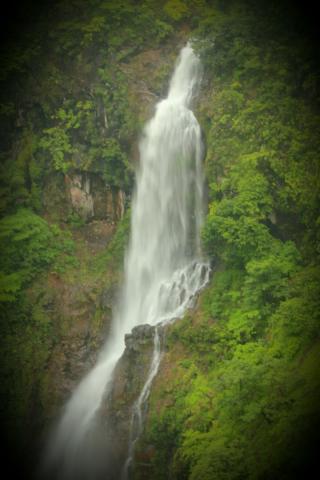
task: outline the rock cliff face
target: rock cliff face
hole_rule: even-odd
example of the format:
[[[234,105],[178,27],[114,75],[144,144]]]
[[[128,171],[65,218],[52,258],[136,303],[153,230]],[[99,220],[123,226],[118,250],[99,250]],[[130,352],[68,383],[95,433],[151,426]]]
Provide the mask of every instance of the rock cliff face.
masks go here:
[[[78,172],[65,176],[66,195],[74,212],[78,213],[80,217],[85,220],[89,220],[93,218],[98,219],[106,219],[115,222],[119,220],[123,217],[125,206],[125,193],[120,189],[111,189],[111,187],[105,184],[99,176],[92,173],[82,172]]]
[[[104,220],[110,223],[116,223],[123,217],[125,209],[126,196],[125,192],[118,188],[112,188],[103,181],[101,177],[97,174],[89,172],[77,171],[63,175],[61,174],[52,175],[48,178],[44,192],[44,205],[46,213],[52,217],[60,217],[60,220],[68,220],[73,214],[83,221],[88,223],[93,220]]]
[[[111,391],[103,403],[100,413],[103,422],[105,434],[110,443],[108,446],[108,461],[104,463],[107,467],[107,476],[108,480],[118,480],[121,476],[121,472],[124,466],[128,453],[129,440],[131,427],[132,407],[140,394],[147,377],[152,359],[153,347],[154,327],[147,325],[140,325],[132,330],[131,334],[126,335],[125,340],[126,347],[124,352],[116,367],[114,374],[114,381]]]
[[[78,276],[74,272],[70,275],[60,275],[54,272],[49,275],[46,291],[48,308],[47,313],[54,327],[55,335],[45,368],[41,397],[43,408],[44,422],[56,418],[60,410],[80,380],[94,365],[98,353],[107,337],[112,316],[111,312],[117,288],[116,274],[112,279],[112,271],[100,274],[86,273],[95,257],[106,249],[113,236],[117,225],[124,215],[126,197],[124,191],[107,186],[98,174],[77,171],[72,173],[50,175],[46,182],[43,199],[46,216],[53,220],[74,225],[72,235],[77,247],[76,256],[80,267]]]
[[[116,367],[114,374],[114,381],[110,391],[106,396],[99,411],[96,416],[95,427],[90,438],[90,446],[92,450],[92,457],[90,461],[90,473],[95,480],[105,479],[112,480],[119,480],[122,476],[124,464],[127,459],[131,426],[132,410],[134,403],[138,398],[146,381],[151,363],[154,343],[154,328],[149,325],[142,325],[133,329],[132,333],[127,335],[125,339],[126,348]],[[143,416],[147,414],[147,403],[144,407]]]
[[[88,436],[89,440],[86,444],[84,454],[88,459],[83,466],[85,471],[76,472],[76,478],[80,480],[91,478],[95,480],[118,480],[122,477],[124,464],[127,458],[131,426],[132,408],[139,395],[146,381],[151,363],[154,343],[154,328],[149,325],[142,325],[133,329],[131,334],[126,335],[125,342],[125,350],[116,367],[114,374],[114,380],[110,390],[105,396],[101,406],[95,417],[94,427]],[[81,345],[81,333],[78,343],[72,339],[77,349],[68,351],[68,360],[74,363],[70,368],[68,380],[72,383],[79,374],[79,370],[85,370],[91,362],[90,349],[87,345]],[[57,379],[66,379],[66,372],[60,368],[57,372]],[[66,365],[66,358],[62,361],[58,359],[58,363]],[[66,339],[66,346],[70,346],[70,340]],[[65,345],[60,345],[60,355],[63,349]],[[69,375],[73,372],[73,378]]]
[[[30,470],[33,470],[43,446],[44,441],[52,426],[58,419],[63,407],[82,378],[89,372],[96,362],[97,356],[107,338],[112,318],[112,309],[117,295],[120,272],[118,266],[109,266],[104,259],[117,228],[125,212],[125,194],[120,190],[112,189],[106,185],[98,175],[84,172],[74,172],[67,175],[55,174],[48,177],[44,194],[45,215],[50,221],[59,223],[64,228],[69,230],[75,247],[74,256],[76,267],[67,265],[60,271],[51,271],[33,284],[30,288],[29,295],[50,328],[50,336],[46,350],[46,358],[36,379],[30,378],[34,382],[32,399],[27,401],[30,417],[23,431],[21,443],[22,455],[31,463]]]
[[[48,383],[47,399],[46,418],[56,417],[57,407],[63,405],[74,389],[79,381],[92,367],[96,361],[97,353],[101,348],[109,329],[111,320],[110,295],[107,288],[101,292],[97,291],[96,285],[79,281],[71,284],[59,280],[55,275],[49,280],[51,289],[50,300],[50,314],[56,326],[57,341],[53,343],[47,363],[45,373]]]

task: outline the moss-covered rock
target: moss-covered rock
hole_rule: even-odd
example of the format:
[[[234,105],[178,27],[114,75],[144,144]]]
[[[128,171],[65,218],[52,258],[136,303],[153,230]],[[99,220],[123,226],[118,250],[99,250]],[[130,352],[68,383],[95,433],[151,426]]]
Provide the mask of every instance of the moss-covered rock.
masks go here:
[[[102,430],[105,436],[105,446],[104,444],[105,456],[104,469],[106,477],[111,480],[117,480],[120,478],[128,453],[133,407],[134,403],[138,398],[148,375],[152,359],[154,343],[154,327],[147,325],[142,325],[134,328],[131,334],[126,335],[125,342],[125,350],[118,362],[114,372],[112,385],[111,389],[105,398],[98,414],[100,420],[99,423],[103,425]]]

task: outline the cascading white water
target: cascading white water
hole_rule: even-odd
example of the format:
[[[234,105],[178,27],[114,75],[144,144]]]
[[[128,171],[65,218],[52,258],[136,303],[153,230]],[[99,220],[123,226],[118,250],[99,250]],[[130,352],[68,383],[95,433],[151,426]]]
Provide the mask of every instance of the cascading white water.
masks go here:
[[[50,443],[46,462],[51,465],[59,465],[59,479],[76,479],[75,467],[84,451],[84,443],[100,405],[104,394],[111,384],[114,367],[124,351],[124,335],[140,324],[163,324],[181,316],[190,305],[195,295],[206,284],[208,277],[208,266],[200,260],[199,232],[202,220],[203,194],[203,183],[202,162],[203,151],[200,126],[189,107],[199,84],[201,69],[199,60],[188,43],[182,50],[170,84],[168,97],[157,104],[155,115],[146,126],[140,145],[140,165],[137,173],[135,193],[132,204],[131,239],[125,262],[125,280],[117,311],[114,316],[111,333],[96,365],[78,386],[67,405],[57,430]],[[159,336],[156,327],[155,348],[152,364],[146,384],[135,406],[139,410],[145,399],[160,362]],[[132,451],[127,462],[131,461]]]
[[[143,426],[143,418],[142,409],[149,395],[153,380],[158,371],[161,359],[161,344],[159,328],[173,322],[179,318],[185,313],[186,309],[192,307],[198,293],[205,287],[209,280],[210,272],[209,264],[197,261],[189,263],[186,267],[175,272],[170,282],[162,285],[160,296],[164,300],[163,307],[163,316],[159,317],[159,323],[155,326],[153,355],[149,371],[144,385],[138,398],[133,406],[132,411],[128,452],[127,458],[122,471],[122,480],[128,480],[129,469],[133,460],[135,445],[142,432]]]

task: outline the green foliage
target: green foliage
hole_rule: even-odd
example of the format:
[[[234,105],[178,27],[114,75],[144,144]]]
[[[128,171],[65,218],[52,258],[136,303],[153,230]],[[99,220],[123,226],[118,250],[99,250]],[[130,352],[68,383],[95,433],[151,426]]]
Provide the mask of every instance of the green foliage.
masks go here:
[[[124,187],[128,185],[129,179],[128,174],[125,170],[126,168],[130,168],[125,154],[123,152],[118,141],[114,139],[108,139],[103,141],[100,148],[99,165],[101,165],[100,169],[102,170],[102,177],[108,184],[113,186]]]
[[[0,241],[2,254],[0,264],[1,273],[0,280],[1,291],[0,296],[1,301],[15,301],[22,288],[26,286],[34,277],[49,266],[58,258],[59,254],[65,254],[68,256],[73,251],[73,243],[69,238],[64,239],[61,230],[56,226],[50,227],[44,219],[26,209],[19,209],[16,214],[5,217],[0,220]]]
[[[168,377],[165,372],[151,395],[146,437],[157,449],[153,460],[152,479],[247,479],[302,478],[311,463],[317,458],[312,444],[316,441],[320,415],[318,401],[320,390],[319,376],[315,373],[319,368],[319,223],[319,98],[314,88],[308,92],[301,85],[315,81],[310,47],[304,39],[297,37],[291,23],[299,20],[293,15],[289,19],[279,5],[276,13],[264,3],[245,2],[215,3],[199,21],[195,43],[206,69],[206,89],[199,108],[199,116],[206,134],[207,154],[205,164],[209,186],[209,210],[202,233],[206,253],[212,261],[214,270],[212,284],[201,296],[197,310],[172,326],[167,339],[169,352],[180,350],[175,373]],[[297,78],[297,57],[301,68],[301,78]],[[166,427],[169,410],[172,430]],[[171,457],[166,449],[166,441],[170,445]],[[175,435],[175,443],[170,439],[173,430]]]
[[[186,4],[180,0],[169,0],[164,6],[164,10],[167,15],[171,18],[176,21],[178,21],[185,17],[188,13],[188,8]]]
[[[54,123],[51,127],[44,129],[39,144],[39,155],[51,157],[53,169],[65,173],[71,169],[98,172],[109,185],[124,188],[128,188],[131,180],[130,175],[130,168],[125,150],[130,132],[134,131],[132,116],[128,109],[127,98],[127,92],[125,80],[121,74],[110,75],[107,70],[99,69],[99,76],[104,85],[96,85],[94,100],[65,100],[63,107],[59,107],[52,117]],[[117,108],[113,109],[116,103]]]
[[[94,271],[105,271],[109,269],[114,270],[121,268],[122,263],[124,258],[125,250],[127,248],[129,240],[130,227],[131,213],[129,208],[122,219],[119,223],[110,243],[104,251],[103,251],[94,258],[92,267]]]
[[[74,212],[73,212],[69,214],[67,218],[67,223],[71,225],[73,227],[77,228],[81,227],[85,225],[85,221],[78,213]]]
[[[164,379],[166,385],[156,386],[166,392],[164,399],[158,400],[154,391],[151,396],[152,413],[156,408],[157,414],[149,417],[147,437],[159,450],[154,459],[154,473],[159,469],[164,473],[154,476],[160,479],[170,476],[175,479],[186,478],[266,478],[276,478],[278,469],[290,478],[291,466],[301,462],[300,469],[305,459],[298,459],[301,435],[312,434],[313,428],[312,418],[317,418],[317,401],[320,385],[316,372],[319,360],[319,268],[294,273],[274,313],[268,316],[265,331],[248,336],[248,327],[251,323],[251,318],[239,317],[238,310],[250,300],[252,291],[260,285],[250,282],[238,292],[242,285],[241,273],[225,271],[215,275],[211,288],[204,293],[195,319],[189,316],[172,326],[168,340],[170,348],[182,343],[187,360],[182,360],[173,380]],[[175,432],[175,452],[171,460],[163,457],[166,441],[170,442],[171,433],[165,426],[169,410],[172,427]],[[223,307],[224,320],[208,321],[213,314],[220,312]],[[159,404],[169,404],[171,409],[165,409],[159,415]],[[292,443],[292,425],[296,425],[296,443]],[[157,432],[162,432],[161,441],[157,436]]]
[[[1,141],[3,148],[1,155],[2,165],[0,191],[0,212],[5,214],[9,208],[13,210],[17,202],[40,213],[42,209],[42,195],[46,175],[53,171],[66,173],[73,169],[96,172],[112,186],[128,190],[132,187],[132,168],[129,164],[128,158],[132,141],[138,134],[139,124],[133,116],[132,109],[135,99],[128,94],[129,79],[120,62],[126,62],[128,58],[142,49],[145,45],[154,48],[174,34],[174,30],[161,6],[154,0],[139,4],[139,16],[135,3],[130,0],[122,2],[85,2],[78,0],[69,5],[59,3],[48,7],[48,16],[39,15],[32,32],[25,36],[21,31],[21,40],[16,37],[16,43],[9,48],[10,58],[4,50],[2,54],[0,116],[2,126]]]
[[[29,299],[20,293],[19,302],[2,303],[0,316],[1,326],[0,347],[2,359],[0,370],[2,380],[0,390],[2,400],[1,419],[2,426],[7,432],[7,441],[9,445],[17,445],[25,435],[26,424],[32,421],[32,409],[35,405],[35,390],[41,382],[45,366],[48,359],[51,345],[54,340],[53,326],[46,310],[46,289],[41,287],[37,298]]]
[[[48,16],[36,22],[27,42],[23,33],[14,47],[7,49],[1,71],[1,128],[0,240],[2,257],[0,263],[1,333],[3,398],[7,398],[6,417],[12,436],[23,430],[31,411],[55,334],[47,309],[46,287],[36,287],[36,278],[46,286],[46,272],[82,276],[85,280],[101,278],[108,268],[115,277],[128,242],[130,213],[123,219],[106,249],[94,256],[81,252],[83,265],[79,267],[74,255],[74,244],[68,229],[81,226],[81,220],[72,214],[63,229],[50,224],[33,212],[42,213],[45,178],[53,172],[84,171],[96,173],[113,188],[132,189],[132,168],[128,163],[130,148],[140,126],[131,109],[137,102],[133,95],[135,83],[127,64],[130,58],[145,49],[156,49],[174,39],[175,44],[189,28],[205,69],[203,86],[197,114],[205,133],[207,148],[205,165],[209,188],[209,210],[202,233],[205,252],[215,266],[212,284],[201,296],[197,310],[172,326],[167,338],[168,355],[173,355],[172,371],[161,376],[152,393],[143,445],[154,445],[155,453],[146,470],[149,479],[287,479],[305,475],[306,452],[319,442],[310,435],[319,422],[319,328],[320,240],[319,193],[319,156],[320,150],[318,78],[307,36],[297,35],[297,27],[304,34],[306,26],[287,2],[173,0],[158,2],[76,0],[51,4]],[[168,65],[158,69],[153,90],[160,95],[168,76]],[[143,465],[136,465],[135,475],[143,475]],[[311,436],[307,445],[300,439]],[[102,320],[97,311],[95,321]]]
[[[5,159],[1,166],[0,175],[0,214],[5,214],[17,204],[27,207],[32,207],[36,212],[41,210],[41,202],[42,184],[44,176],[44,163],[42,159],[37,157],[36,153],[38,142],[38,138],[31,129],[27,128],[23,132],[17,146],[17,151],[12,159]]]
[[[49,128],[44,131],[44,138],[41,140],[39,145],[42,149],[47,150],[51,153],[54,169],[58,171],[67,172],[69,167],[68,162],[65,157],[67,153],[68,154],[73,153],[73,149],[71,145],[69,137],[63,126]]]
[[[137,138],[140,126],[133,112],[139,101],[134,95],[134,81],[125,67],[129,59],[146,47],[154,49],[174,35],[175,30],[160,5],[154,0],[136,3],[130,0],[121,2],[113,1],[77,0],[46,5],[32,16],[32,29],[23,29],[0,53],[1,64],[0,135],[1,139],[0,196],[0,243],[1,249],[0,278],[2,370],[1,397],[7,399],[3,412],[13,443],[16,435],[39,421],[29,417],[46,414],[47,405],[34,405],[39,401],[47,360],[55,338],[59,317],[51,324],[50,305],[45,291],[55,280],[59,283],[79,274],[85,283],[106,277],[110,284],[115,285],[128,238],[129,217],[123,220],[109,248],[95,256],[81,242],[81,220],[65,211],[66,222],[59,227],[49,223],[38,215],[55,218],[53,203],[59,212],[65,204],[62,198],[64,174],[74,171],[93,172],[115,191],[120,188],[129,193],[132,187],[133,169],[128,160],[133,140]],[[36,298],[32,298],[38,279],[45,286]],[[60,174],[61,188],[52,188],[52,179],[58,178],[56,172]],[[158,84],[162,89],[162,78],[160,74]]]

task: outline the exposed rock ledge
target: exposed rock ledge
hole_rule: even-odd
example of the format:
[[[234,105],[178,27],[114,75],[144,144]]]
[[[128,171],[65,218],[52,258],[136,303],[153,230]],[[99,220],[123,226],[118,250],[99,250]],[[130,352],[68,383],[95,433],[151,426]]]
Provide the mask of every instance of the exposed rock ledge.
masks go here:
[[[78,215],[83,221],[87,222],[93,219],[98,220],[106,220],[109,222],[117,222],[123,217],[125,209],[126,196],[124,191],[106,184],[98,174],[90,172],[76,171],[64,175],[62,174],[52,174],[48,177],[45,188],[43,201],[45,209],[48,215],[55,216],[59,216],[61,220],[65,221],[74,214]]]
[[[103,465],[109,470],[102,472],[108,480],[119,480],[123,466],[127,457],[132,409],[133,404],[138,397],[146,380],[150,366],[154,344],[153,340],[155,327],[146,324],[135,327],[131,333],[125,336],[125,342],[126,348],[116,367],[114,374],[114,382],[112,388],[104,402],[99,414],[100,418],[100,424],[104,445]]]

